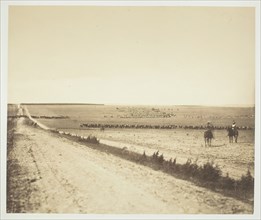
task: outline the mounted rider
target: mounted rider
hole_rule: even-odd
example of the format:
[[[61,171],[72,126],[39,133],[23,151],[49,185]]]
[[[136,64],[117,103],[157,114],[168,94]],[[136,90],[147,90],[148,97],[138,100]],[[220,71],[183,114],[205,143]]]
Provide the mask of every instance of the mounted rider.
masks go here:
[[[214,137],[213,132],[214,128],[213,124],[209,121],[208,120],[206,127],[207,131],[210,136],[212,136],[213,139]]]
[[[237,122],[233,121],[232,126],[231,126],[233,130],[236,130],[237,126],[236,128],[236,123]]]
[[[205,126],[206,130],[204,133],[205,146],[211,146],[211,142],[212,138],[214,138],[212,130],[214,129],[214,128],[213,124],[209,121],[208,120],[206,127]]]
[[[207,130],[211,130],[211,132],[214,128],[213,124],[209,121],[207,123],[206,129],[207,127]]]
[[[229,143],[233,143],[233,139],[234,137],[236,144],[237,142],[237,141],[239,134],[238,129],[236,125],[236,123],[237,122],[233,121],[232,125],[227,128],[229,140]]]

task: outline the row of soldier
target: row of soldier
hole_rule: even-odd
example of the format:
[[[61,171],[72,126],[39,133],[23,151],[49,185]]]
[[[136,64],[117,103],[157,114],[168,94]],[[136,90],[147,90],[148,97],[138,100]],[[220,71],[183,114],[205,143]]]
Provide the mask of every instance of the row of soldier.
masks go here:
[[[175,129],[179,128],[188,129],[204,129],[204,130],[209,128],[217,130],[227,129],[231,126],[215,126],[210,122],[208,122],[206,126],[201,125],[197,126],[198,125],[154,125],[134,124],[113,124],[93,123],[85,123],[80,125],[81,128],[124,128],[128,128],[147,129]],[[242,130],[249,130],[254,129],[248,126],[242,126],[238,127],[237,125],[237,129]],[[236,126],[235,121],[232,125],[233,129]]]

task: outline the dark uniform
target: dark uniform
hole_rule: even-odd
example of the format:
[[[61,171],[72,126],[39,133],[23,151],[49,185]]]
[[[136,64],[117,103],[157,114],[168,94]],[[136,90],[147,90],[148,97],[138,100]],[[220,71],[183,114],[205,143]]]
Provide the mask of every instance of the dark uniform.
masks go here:
[[[206,125],[207,130],[207,134],[212,138],[214,138],[213,134],[212,130],[213,132],[214,127],[212,123],[211,122],[207,122],[207,127]]]
[[[234,131],[236,129],[236,125],[235,121],[233,121],[232,128]]]

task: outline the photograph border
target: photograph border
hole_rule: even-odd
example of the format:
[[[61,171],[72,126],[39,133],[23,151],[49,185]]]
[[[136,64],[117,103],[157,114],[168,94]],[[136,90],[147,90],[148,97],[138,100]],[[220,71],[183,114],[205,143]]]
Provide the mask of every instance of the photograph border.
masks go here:
[[[69,0],[65,1],[47,1],[43,0],[19,1],[3,0],[1,4],[1,83],[1,147],[0,151],[1,155],[1,219],[260,219],[260,152],[260,1],[179,1],[96,1],[88,1],[84,0],[78,1]],[[7,150],[7,102],[8,58],[8,6],[21,6],[101,6],[181,6],[192,6],[231,7],[255,7],[255,31],[256,29],[255,38],[255,46],[256,50],[255,54],[256,58],[255,67],[255,177],[254,213],[245,215],[231,214],[221,215],[215,214],[205,215],[197,214],[193,215],[189,214],[179,215],[173,214],[159,215],[155,214],[151,215],[144,214],[132,215],[121,215],[117,214],[113,215],[80,214],[38,214],[18,213],[16,214],[6,213],[6,180],[7,156],[6,158]]]

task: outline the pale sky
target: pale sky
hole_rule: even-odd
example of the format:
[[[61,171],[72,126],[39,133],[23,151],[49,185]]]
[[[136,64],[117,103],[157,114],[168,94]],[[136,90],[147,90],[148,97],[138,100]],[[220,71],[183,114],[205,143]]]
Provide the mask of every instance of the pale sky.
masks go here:
[[[129,7],[101,6],[97,7],[85,6],[10,6],[9,11],[9,29],[8,102],[12,103],[25,102],[47,102],[125,104],[146,104],[173,105],[180,104],[203,105],[253,105],[255,97],[255,12],[254,8],[212,7]]]

